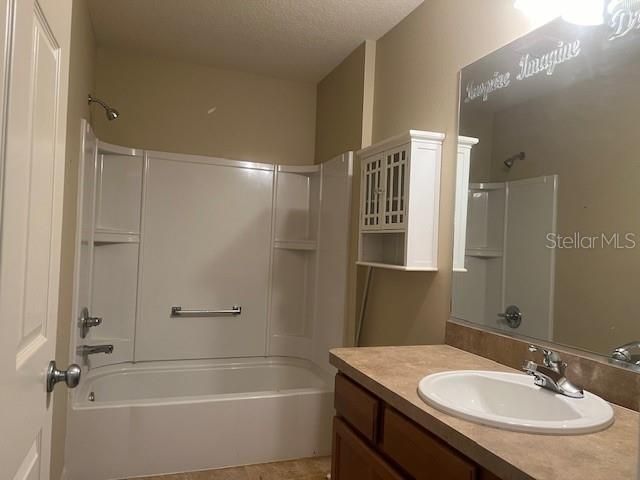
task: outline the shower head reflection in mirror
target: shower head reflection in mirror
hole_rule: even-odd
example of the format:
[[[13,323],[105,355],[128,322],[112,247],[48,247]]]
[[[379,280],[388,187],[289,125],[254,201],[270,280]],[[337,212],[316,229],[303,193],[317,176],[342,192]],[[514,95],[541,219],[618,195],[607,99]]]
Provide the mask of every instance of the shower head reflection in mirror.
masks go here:
[[[508,158],[503,162],[506,167],[510,169],[512,168],[516,161],[517,160],[523,160],[527,157],[526,156],[525,152],[519,152],[519,153],[512,156]]]
[[[578,26],[560,17],[461,70],[460,135],[480,140],[471,148],[469,186],[466,198],[466,241],[461,250],[465,268],[454,272],[452,317],[515,336],[577,348],[634,366],[636,352],[622,347],[640,338],[638,279],[640,268],[640,242],[632,242],[640,233],[640,218],[632,208],[639,203],[636,123],[640,115],[637,87],[640,81],[640,0],[609,0],[604,11],[605,23],[594,26]],[[512,80],[503,88],[493,88],[487,96],[468,96],[466,86],[483,85],[494,78],[496,71]],[[523,317],[520,325],[513,330],[500,317],[510,305],[517,306]],[[518,77],[523,62],[535,62],[534,74]],[[578,46],[568,55],[557,53],[558,44]],[[566,241],[549,244],[548,238],[573,240],[577,245],[566,249]],[[636,19],[621,30],[619,19]],[[591,239],[587,248],[573,239]]]

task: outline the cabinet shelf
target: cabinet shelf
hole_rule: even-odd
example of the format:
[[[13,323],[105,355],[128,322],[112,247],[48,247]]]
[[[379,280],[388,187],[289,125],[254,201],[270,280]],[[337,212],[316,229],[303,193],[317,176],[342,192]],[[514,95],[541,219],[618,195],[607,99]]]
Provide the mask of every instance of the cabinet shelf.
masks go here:
[[[471,248],[466,250],[466,256],[481,258],[499,258],[503,256],[503,252],[497,249],[479,248]]]
[[[469,190],[476,191],[482,191],[505,190],[505,182],[492,182],[488,183],[469,183]]]
[[[413,267],[401,265],[397,265],[385,263],[369,262],[363,261],[359,261],[355,264],[362,266],[366,266],[376,268],[380,268],[401,271],[438,271],[438,268],[420,267]]]
[[[304,251],[315,251],[317,247],[317,242],[314,240],[276,240],[274,243],[274,247],[277,249],[295,250]]]

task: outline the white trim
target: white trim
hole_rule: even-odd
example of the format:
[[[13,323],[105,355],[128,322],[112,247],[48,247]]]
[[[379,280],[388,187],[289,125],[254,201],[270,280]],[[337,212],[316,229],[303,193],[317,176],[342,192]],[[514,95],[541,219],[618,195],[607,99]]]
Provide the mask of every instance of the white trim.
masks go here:
[[[362,117],[362,127],[361,146],[364,148],[369,147],[373,141],[373,117],[374,103],[375,81],[376,51],[377,43],[375,40],[366,40],[365,44],[363,100]]]
[[[148,178],[150,165],[149,158],[149,152],[145,152],[143,158],[143,166],[141,192],[140,206],[139,235],[138,254],[135,313],[133,329],[132,348],[131,354],[133,363],[136,363],[137,331],[138,325],[143,312],[141,299],[142,297],[144,245],[144,237],[146,224],[145,219],[146,215],[147,201]]]
[[[504,190],[506,187],[505,182],[490,182],[486,183],[469,183],[469,190],[481,191]]]
[[[549,315],[548,334],[547,338],[549,342],[554,340],[555,322],[555,301],[556,279],[556,249],[552,249],[550,261],[550,274],[549,285],[550,289],[549,294]],[[548,175],[553,183],[553,207],[552,220],[553,232],[557,233],[558,204],[559,184],[559,174]]]
[[[456,166],[456,182],[454,212],[454,230],[453,253],[453,272],[466,272],[465,262],[466,237],[470,181],[470,174],[471,152],[473,146],[479,143],[479,139],[470,137],[459,136],[458,139],[458,146]]]
[[[459,136],[458,139],[459,146],[470,147],[471,147],[479,143],[479,139],[471,137],[463,136]]]
[[[362,266],[367,266],[377,268],[381,268],[393,270],[406,271],[431,271],[435,272],[438,271],[438,268],[430,267],[409,267],[401,265],[386,264],[380,263],[360,261],[357,261],[356,264]]]
[[[5,36],[3,43],[5,48],[1,55],[4,62],[0,90],[1,95],[0,102],[0,232],[1,232],[4,207],[4,193],[5,164],[6,152],[9,103],[9,91],[13,60],[13,46],[15,15],[15,4],[16,0],[8,0],[4,23],[6,27]],[[0,252],[2,246],[0,242]]]
[[[110,154],[130,156],[140,157],[144,154],[144,150],[117,145],[98,140],[97,144],[98,148],[100,154]]]
[[[271,164],[262,163],[238,160],[231,160],[218,157],[175,153],[147,150],[146,152],[149,159],[156,159],[173,161],[178,162],[184,162],[199,163],[211,165],[224,166],[238,168],[245,168],[270,171],[275,171],[275,165]]]
[[[316,174],[321,172],[321,164],[315,165],[278,165],[277,171],[283,173],[289,173],[305,175],[311,175]]]
[[[360,150],[355,153],[359,157],[363,157],[372,155],[403,145],[410,143],[413,141],[432,142],[440,147],[445,138],[445,134],[441,133],[416,130],[409,130],[408,132],[392,137],[369,147]]]
[[[80,132],[80,149],[78,161],[78,175],[76,199],[76,219],[74,265],[71,318],[72,331],[70,335],[69,363],[77,362],[75,346],[79,344],[78,332],[76,321],[80,315],[79,299],[81,255],[82,247],[82,233],[84,206],[85,168],[87,163],[85,158],[87,138],[92,135],[96,143],[93,159],[94,165],[94,183],[97,189],[97,169],[98,141],[88,121],[82,117]],[[96,199],[96,192],[94,188],[93,200],[91,207],[93,211],[93,223],[90,229],[88,260],[90,262],[89,269],[88,281],[92,283],[93,275],[93,251]],[[90,310],[92,305],[86,305]],[[89,284],[89,291],[93,288]]]
[[[264,344],[264,348],[265,356],[272,356],[272,337],[271,333],[272,317],[272,310],[273,278],[276,237],[276,219],[278,184],[279,169],[275,167],[272,179],[271,206],[271,211],[269,257],[269,263],[267,275],[267,290],[266,313],[266,320]]]

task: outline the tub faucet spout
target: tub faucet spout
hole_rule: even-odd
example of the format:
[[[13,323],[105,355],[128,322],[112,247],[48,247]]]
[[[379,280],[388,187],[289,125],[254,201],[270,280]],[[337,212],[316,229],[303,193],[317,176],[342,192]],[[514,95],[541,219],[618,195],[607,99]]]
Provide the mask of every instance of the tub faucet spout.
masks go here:
[[[114,349],[114,346],[110,344],[104,344],[102,345],[83,345],[78,347],[78,355],[84,356],[91,355],[99,353],[112,354]]]

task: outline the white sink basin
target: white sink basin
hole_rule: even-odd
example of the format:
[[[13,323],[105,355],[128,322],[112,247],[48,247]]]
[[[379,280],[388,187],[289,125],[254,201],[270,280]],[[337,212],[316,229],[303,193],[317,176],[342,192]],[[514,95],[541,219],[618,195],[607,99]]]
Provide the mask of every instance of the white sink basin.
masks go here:
[[[583,399],[574,399],[548,391],[534,385],[533,378],[525,374],[482,371],[452,371],[430,375],[422,379],[419,384],[418,393],[425,402],[447,413],[471,421],[508,430],[535,433],[563,435],[592,433],[606,428],[614,422],[613,410],[609,404],[601,398],[586,392]]]

